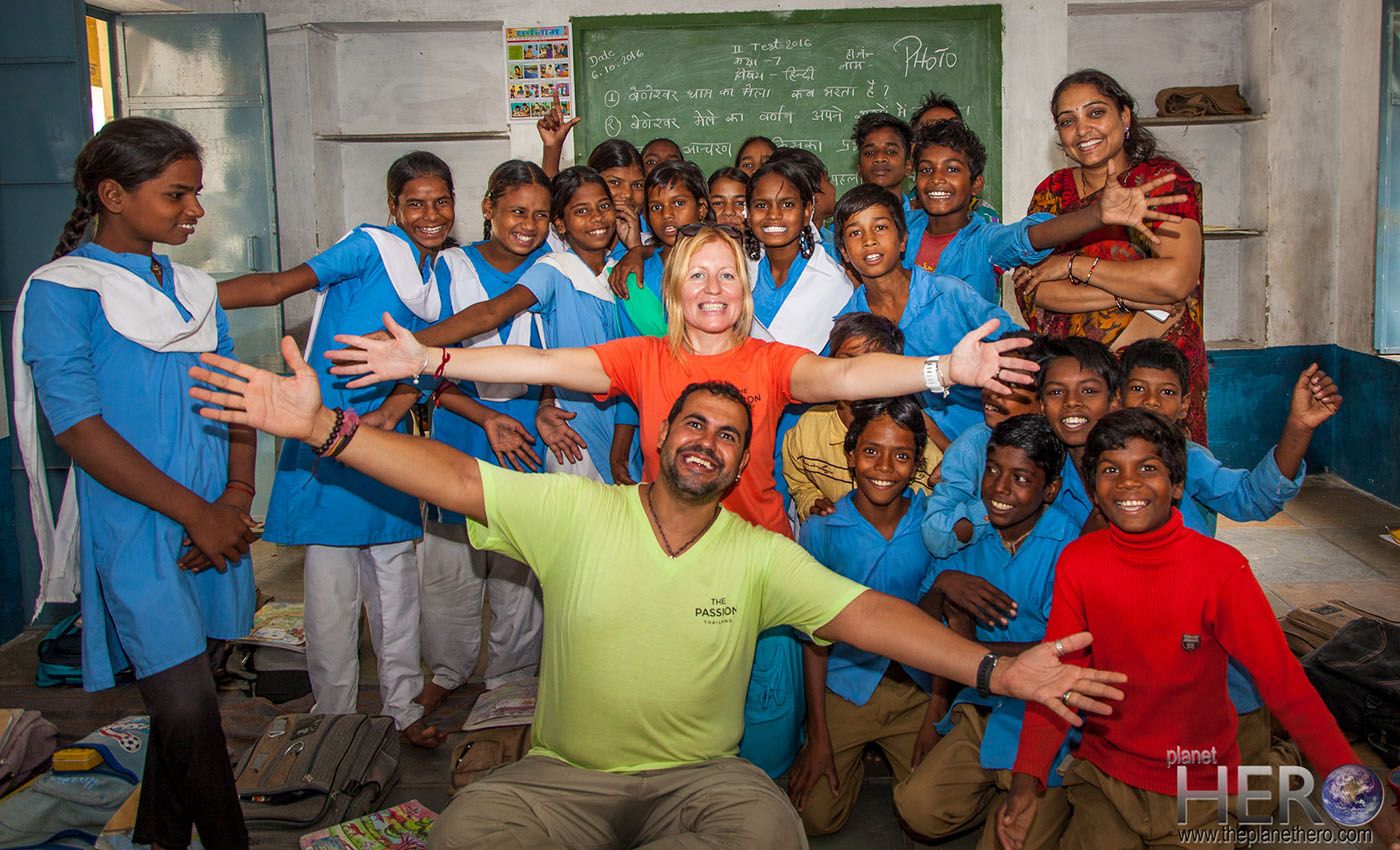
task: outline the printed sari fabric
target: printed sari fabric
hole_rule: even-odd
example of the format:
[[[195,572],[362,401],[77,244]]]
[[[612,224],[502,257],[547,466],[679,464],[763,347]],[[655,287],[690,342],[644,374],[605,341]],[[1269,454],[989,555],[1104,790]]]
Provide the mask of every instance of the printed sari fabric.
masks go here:
[[[1192,440],[1206,445],[1206,400],[1208,381],[1203,329],[1203,262],[1195,287],[1186,298],[1186,314],[1162,336],[1182,350],[1191,367],[1191,383],[1186,424]],[[1111,346],[1135,315],[1116,309],[1067,314],[1037,307],[1034,295],[1017,286],[1015,296],[1031,331],[1053,338],[1083,336]],[[1179,204],[1158,207],[1157,211],[1175,214],[1198,223],[1202,222],[1201,187],[1187,170],[1171,159],[1151,158],[1131,168],[1117,178],[1126,186],[1139,185],[1165,173],[1175,173],[1176,183],[1157,190],[1157,194],[1187,194],[1188,200]],[[1091,232],[1079,240],[1056,248],[1056,253],[1078,252],[1082,255],[1116,261],[1133,261],[1153,256],[1143,235],[1125,226],[1107,226]],[[1097,200],[1098,192],[1081,199],[1075,184],[1073,168],[1054,171],[1036,189],[1027,212],[1060,215],[1088,206]],[[1162,224],[1152,220],[1148,224],[1154,231]]]

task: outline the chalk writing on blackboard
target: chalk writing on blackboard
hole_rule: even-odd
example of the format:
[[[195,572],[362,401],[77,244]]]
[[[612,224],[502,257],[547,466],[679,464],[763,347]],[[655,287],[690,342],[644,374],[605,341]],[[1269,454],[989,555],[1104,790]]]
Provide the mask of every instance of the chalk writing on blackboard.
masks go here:
[[[925,45],[922,39],[916,35],[907,35],[895,41],[891,48],[898,54],[902,54],[904,66],[904,74],[907,79],[913,70],[923,72],[939,69],[952,69],[957,65],[958,57],[949,47],[931,49]]]

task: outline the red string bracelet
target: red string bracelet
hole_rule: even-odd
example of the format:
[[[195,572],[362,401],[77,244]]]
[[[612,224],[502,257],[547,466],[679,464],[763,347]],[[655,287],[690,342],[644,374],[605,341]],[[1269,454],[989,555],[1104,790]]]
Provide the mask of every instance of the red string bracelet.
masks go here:
[[[442,394],[446,388],[444,380],[445,368],[450,359],[450,354],[448,348],[443,348],[443,353],[441,362],[434,371],[434,378],[438,380],[438,384],[430,396],[430,401],[435,409],[440,407]]]

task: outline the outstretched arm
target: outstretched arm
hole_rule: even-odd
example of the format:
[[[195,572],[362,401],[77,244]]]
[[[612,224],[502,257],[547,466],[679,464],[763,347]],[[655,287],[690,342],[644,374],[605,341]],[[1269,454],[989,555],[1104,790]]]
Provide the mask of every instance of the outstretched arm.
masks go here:
[[[924,370],[925,358],[876,353],[850,358],[836,359],[810,355],[799,359],[791,372],[791,394],[796,400],[806,403],[888,397],[917,393],[926,389]],[[967,334],[939,363],[940,373],[946,385],[959,384],[991,388],[998,393],[1010,393],[1007,383],[1031,384],[1038,366],[1010,355],[1014,350],[1030,344],[1026,338],[1013,338],[988,342],[982,341],[999,326],[998,320],[990,320]]]
[[[189,394],[210,406],[200,409],[201,416],[219,421],[248,426],[281,437],[300,440],[314,447],[325,443],[335,425],[335,414],[322,405],[316,374],[302,358],[290,336],[282,339],[282,353],[293,374],[286,378],[216,354],[201,354],[201,360],[212,369],[192,367],[190,377],[216,388],[192,387]],[[436,441],[370,428],[360,428],[337,460],[393,488],[485,523],[486,517],[481,478],[476,459]]]
[[[975,684],[978,667],[988,649],[957,634],[905,601],[868,589],[844,608],[835,618],[814,633],[823,640],[841,641],[934,674],[968,684]],[[1077,726],[1083,722],[1075,710],[1109,715],[1111,708],[1096,698],[1122,700],[1123,692],[1109,685],[1127,680],[1120,674],[1059,663],[1054,643],[1043,643],[1013,658],[1001,658],[993,672],[990,685],[993,692],[1045,705],[1067,722]],[[1058,644],[1064,653],[1072,653],[1089,645],[1093,638],[1085,631],[1061,639]],[[1061,696],[1071,689],[1075,694],[1072,708],[1061,702]]]
[[[1120,225],[1133,228],[1154,245],[1161,241],[1145,222],[1151,220],[1175,223],[1181,222],[1181,216],[1154,211],[1157,206],[1184,203],[1189,199],[1186,194],[1151,196],[1152,191],[1171,184],[1176,180],[1175,174],[1165,174],[1134,188],[1121,185],[1111,169],[1097,203],[1031,226],[1026,232],[1033,247],[1039,250],[1072,242],[1105,225]]]
[[[426,373],[451,379],[541,385],[549,384],[587,393],[605,393],[611,388],[611,381],[596,353],[586,348],[566,348],[542,350],[524,346],[495,346],[473,349],[427,348],[385,312],[383,319],[392,339],[386,340],[354,335],[336,335],[335,340],[348,348],[328,351],[325,356],[338,364],[330,369],[333,374],[362,376],[348,384],[352,389],[384,381],[413,378]]]
[[[315,273],[308,264],[301,264],[289,270],[241,275],[218,283],[218,298],[221,307],[226,310],[249,307],[278,305],[291,296],[311,290],[319,283]]]
[[[418,332],[415,336],[424,346],[443,346],[452,345],[495,329],[537,303],[534,293],[525,286],[516,284],[498,296],[472,305]]]

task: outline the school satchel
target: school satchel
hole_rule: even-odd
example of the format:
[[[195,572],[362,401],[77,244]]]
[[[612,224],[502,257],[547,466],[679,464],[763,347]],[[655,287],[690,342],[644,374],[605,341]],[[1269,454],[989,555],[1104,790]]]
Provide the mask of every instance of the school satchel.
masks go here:
[[[1323,645],[1303,659],[1303,669],[1342,729],[1360,737],[1377,752],[1388,765],[1400,762],[1400,626],[1372,618],[1359,618],[1348,623]]]
[[[37,711],[20,709],[0,709],[0,797],[4,796],[25,782],[46,767],[56,749],[57,728]]]
[[[287,714],[270,721],[236,767],[236,785],[247,824],[258,827],[313,828],[336,824],[377,810],[399,777],[399,737],[391,718],[363,715]]]
[[[468,732],[463,740],[454,749],[452,757],[451,785],[455,791],[481,778],[494,769],[521,760],[531,747],[531,725],[516,725],[486,728]]]

